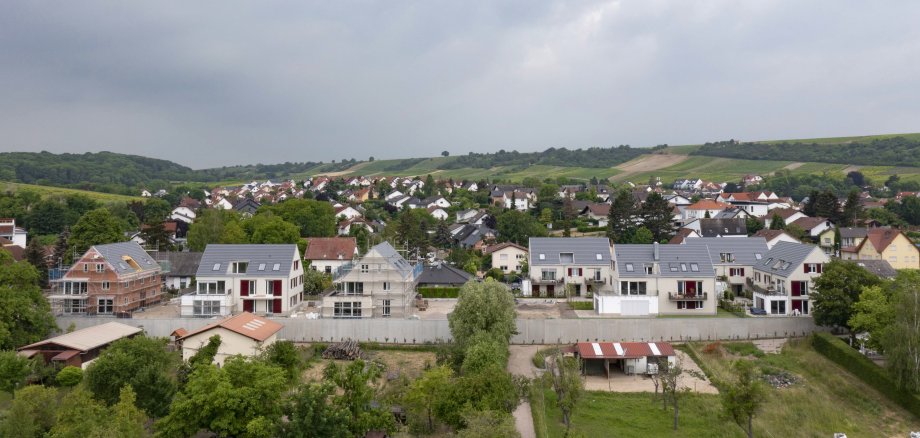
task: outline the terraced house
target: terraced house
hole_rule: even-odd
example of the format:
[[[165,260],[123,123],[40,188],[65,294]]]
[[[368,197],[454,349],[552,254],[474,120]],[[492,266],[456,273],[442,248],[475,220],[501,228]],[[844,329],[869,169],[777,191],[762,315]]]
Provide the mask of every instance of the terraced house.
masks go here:
[[[824,264],[829,262],[829,256],[818,246],[798,243],[779,242],[763,256],[762,260],[754,266],[753,289],[754,306],[774,315],[806,315],[811,313],[809,296],[814,287],[814,280],[822,274]]]
[[[590,294],[612,289],[611,270],[611,250],[608,238],[529,238],[529,268],[531,287],[530,292],[532,296],[565,296],[566,287],[571,286],[574,296],[586,296]]]
[[[615,244],[613,250],[613,289],[594,295],[594,306],[597,313],[625,316],[645,316],[662,314],[715,315],[717,299],[715,292],[716,275],[710,259],[709,248],[705,245],[663,245],[654,244]]]
[[[322,300],[322,317],[327,318],[356,318],[383,317],[404,318],[411,315],[417,284],[423,268],[423,263],[412,265],[386,241],[371,248],[366,255],[355,261],[344,265],[335,270],[333,274],[334,289],[326,294]]]
[[[61,278],[52,281],[52,293],[49,298],[53,311],[59,314],[127,315],[135,311],[159,302],[163,294],[163,288],[160,265],[136,242],[123,242],[114,244],[94,245],[75,262]]]
[[[224,316],[245,311],[258,314],[287,314],[298,307],[303,299],[303,268],[297,244],[212,244],[207,246],[202,256],[196,275],[196,293],[181,296],[181,316]]]

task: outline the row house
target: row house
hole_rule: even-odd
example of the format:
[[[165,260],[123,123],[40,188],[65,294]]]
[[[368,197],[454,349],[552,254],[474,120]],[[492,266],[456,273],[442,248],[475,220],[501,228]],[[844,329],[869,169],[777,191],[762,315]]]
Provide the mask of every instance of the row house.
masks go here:
[[[136,242],[122,242],[92,246],[74,263],[60,279],[52,280],[52,294],[48,297],[55,313],[72,314],[125,315],[160,302],[163,296],[162,270],[160,265]]]
[[[691,247],[704,247],[708,248],[709,257],[719,283],[716,287],[716,292],[730,291],[736,296],[741,295],[743,291],[751,288],[750,281],[753,277],[754,266],[758,264],[769,250],[766,239],[762,237],[747,237],[743,238],[723,239],[704,238],[688,240],[685,245]]]
[[[754,265],[752,279],[754,307],[762,309],[773,315],[807,315],[811,313],[809,296],[814,287],[814,280],[821,275],[824,265],[829,262],[829,258],[819,246],[798,243],[780,242],[765,253],[760,261]]]
[[[334,290],[328,293],[322,298],[321,313],[323,318],[358,318],[381,317],[406,318],[412,314],[417,284],[423,268],[421,262],[413,266],[386,241],[371,248],[365,256],[339,267],[333,274],[333,282]]]
[[[611,271],[611,249],[609,239],[605,238],[529,238],[529,267],[531,287],[530,293],[534,296],[565,296],[566,287],[571,286],[575,296],[586,296],[590,293],[596,294],[612,288]]]
[[[225,316],[243,311],[262,314],[288,314],[299,306],[303,299],[303,287],[304,273],[299,250],[295,244],[209,244],[202,255],[196,275],[196,293],[181,296],[180,310],[181,316]]]
[[[717,313],[718,298],[715,292],[716,277],[707,245],[663,245],[654,244],[616,244],[613,249],[612,272],[613,287],[594,295],[594,306],[597,313],[624,316],[675,315],[713,315]]]

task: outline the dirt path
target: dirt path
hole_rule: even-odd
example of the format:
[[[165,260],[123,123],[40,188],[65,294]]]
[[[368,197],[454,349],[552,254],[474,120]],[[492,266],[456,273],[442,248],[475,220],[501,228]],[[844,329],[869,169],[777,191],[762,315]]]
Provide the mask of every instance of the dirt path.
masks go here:
[[[538,370],[532,364],[531,358],[539,349],[547,347],[542,345],[510,345],[509,352],[508,371],[513,374],[533,378],[537,376]],[[529,401],[523,400],[514,411],[513,415],[515,419],[516,428],[523,438],[536,438],[531,408]]]
[[[862,167],[863,166],[855,165],[849,165],[842,170],[842,172],[846,174],[850,172],[857,171],[859,171]]]
[[[787,165],[783,167],[783,169],[788,170],[794,170],[804,165],[806,163],[799,162],[795,162]]]
[[[627,179],[631,176],[639,173],[658,170],[678,164],[688,159],[689,155],[665,154],[649,154],[616,166],[614,168],[623,171],[609,179],[612,181],[622,181]]]

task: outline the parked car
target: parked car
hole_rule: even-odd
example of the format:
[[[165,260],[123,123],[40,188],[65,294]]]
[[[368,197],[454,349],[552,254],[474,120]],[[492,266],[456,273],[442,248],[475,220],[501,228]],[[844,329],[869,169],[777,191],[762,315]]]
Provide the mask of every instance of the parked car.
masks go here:
[[[511,289],[517,291],[521,290],[521,282],[517,281],[510,283],[510,285]]]
[[[753,315],[767,315],[767,313],[765,309],[753,307],[751,308],[750,309],[750,313]]]

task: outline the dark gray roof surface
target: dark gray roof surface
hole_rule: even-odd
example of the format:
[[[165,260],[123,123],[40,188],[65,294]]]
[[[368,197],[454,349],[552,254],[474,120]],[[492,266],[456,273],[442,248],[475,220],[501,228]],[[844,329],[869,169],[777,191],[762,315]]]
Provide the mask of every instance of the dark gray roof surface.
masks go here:
[[[708,247],[704,245],[658,245],[659,256],[656,262],[654,255],[655,244],[615,244],[614,249],[616,264],[616,270],[621,277],[714,277],[715,273],[711,260]],[[650,275],[646,274],[645,265],[652,265],[657,262],[659,272],[654,272]],[[701,239],[688,239],[688,241]]]
[[[425,266],[419,278],[419,286],[430,285],[461,285],[472,279],[472,275],[464,271],[443,263],[433,266]]]
[[[699,219],[700,233],[702,237],[732,236],[747,235],[747,227],[745,218],[723,219],[704,218]]]
[[[196,275],[197,277],[218,276],[227,275],[231,262],[248,262],[249,264],[245,277],[269,277],[288,276],[291,271],[297,248],[296,244],[209,244],[203,254]],[[279,270],[273,269],[277,263]],[[217,270],[214,269],[215,265],[219,265]]]
[[[92,246],[113,268],[116,273],[120,275],[159,270],[160,266],[138,243],[131,241],[123,242],[99,245]],[[124,257],[129,257],[135,261],[140,269],[140,271],[130,266],[124,259]]]
[[[170,252],[163,254],[157,258],[165,259],[169,264],[169,270],[168,275],[174,277],[190,277],[196,275],[203,253],[201,252]]]
[[[385,241],[371,248],[368,253],[376,252],[381,257],[385,258],[391,266],[401,274],[405,278],[413,273],[413,266],[393,248],[389,242]]]
[[[861,228],[845,227],[841,227],[839,230],[841,238],[863,238],[867,237],[867,228],[859,227]]]
[[[728,265],[752,266],[758,263],[764,256],[769,251],[766,243],[766,239],[762,237],[756,237],[736,238],[706,238],[686,239],[683,246],[703,246],[708,247],[711,262],[715,265],[723,264]],[[723,262],[721,254],[732,254],[734,262]]]
[[[884,260],[853,260],[857,265],[880,277],[887,278],[893,278],[897,276],[897,271],[892,267],[888,261]]]
[[[588,266],[609,265],[610,261],[610,244],[608,238],[537,238],[531,237],[529,241],[529,246],[531,262],[531,266],[562,265]],[[569,254],[573,254],[573,259],[569,261],[562,261],[562,254]]]
[[[764,259],[753,268],[766,272],[783,277],[787,277],[794,272],[817,247],[814,245],[780,241],[762,257]]]

